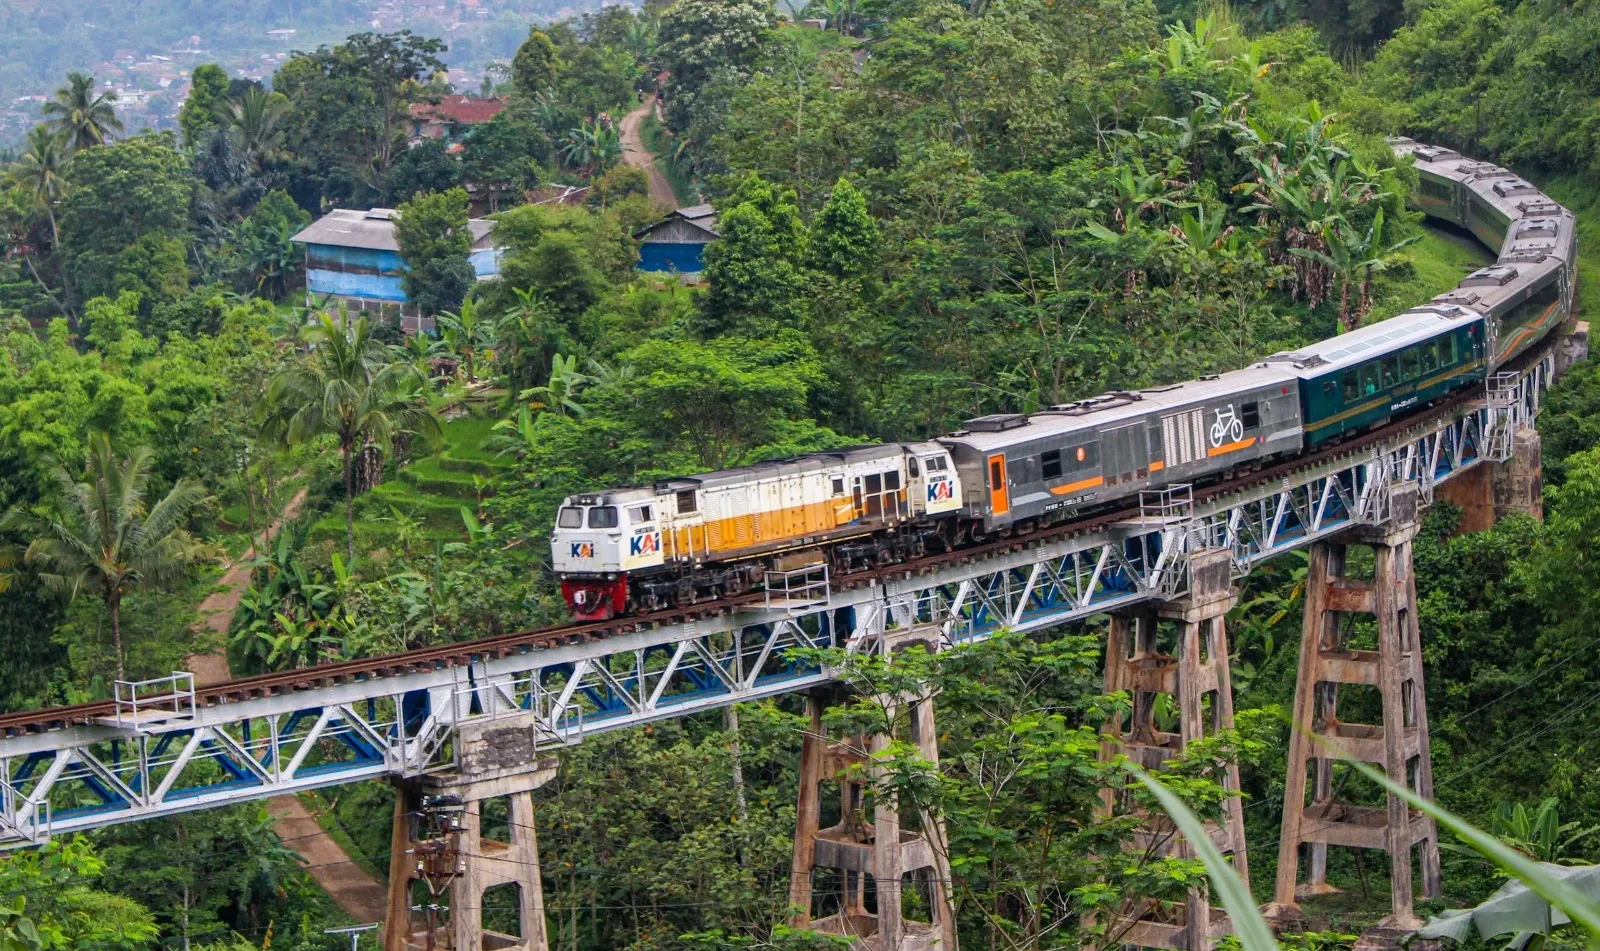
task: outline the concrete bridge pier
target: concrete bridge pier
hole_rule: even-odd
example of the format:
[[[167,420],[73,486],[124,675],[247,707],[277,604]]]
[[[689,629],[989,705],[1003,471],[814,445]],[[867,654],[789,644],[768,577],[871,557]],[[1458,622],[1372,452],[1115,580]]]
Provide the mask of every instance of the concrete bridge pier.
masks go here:
[[[1435,490],[1438,498],[1452,502],[1462,508],[1458,532],[1476,532],[1487,530],[1501,519],[1514,514],[1525,514],[1539,520],[1543,519],[1541,456],[1541,440],[1537,429],[1531,424],[1518,430],[1513,438],[1513,456],[1505,462],[1484,462],[1439,485]]]
[[[790,884],[791,926],[854,938],[853,947],[862,951],[957,951],[947,843],[942,818],[922,812],[914,817],[914,829],[903,823],[898,803],[891,796],[875,795],[870,821],[865,814],[865,800],[872,781],[882,775],[872,760],[889,746],[889,736],[830,738],[822,725],[825,694],[814,693],[806,698],[810,724],[803,739],[797,823]],[[937,765],[938,753],[932,697],[903,700],[909,716],[909,738],[927,761]],[[833,870],[839,881],[838,908],[824,917],[815,917],[815,878],[821,869]],[[838,781],[840,821],[826,829],[821,827],[823,783]],[[921,888],[931,920],[914,920],[904,914],[905,885]],[[869,909],[867,885],[872,885],[873,901]]]
[[[532,793],[556,776],[558,759],[536,754],[537,729],[528,714],[462,730],[458,737],[460,770],[395,781],[396,797],[391,844],[388,910],[383,936],[383,951],[549,951]],[[484,919],[485,894],[502,886],[510,886],[515,893],[516,934],[491,931]],[[505,802],[504,838],[487,834],[485,806],[498,799]]]
[[[1102,755],[1108,759],[1120,752],[1147,770],[1155,771],[1193,742],[1233,727],[1234,713],[1225,616],[1238,600],[1231,582],[1231,556],[1227,550],[1209,550],[1190,556],[1191,591],[1185,598],[1111,614],[1105,672],[1105,692],[1127,691],[1132,699],[1133,711],[1125,724],[1120,717],[1105,725]],[[1164,913],[1155,903],[1137,899],[1106,923],[1110,943],[1128,946],[1208,951],[1232,929],[1224,910],[1211,906],[1208,886],[1189,889],[1182,910]],[[1249,882],[1241,800],[1235,794],[1225,803],[1220,821],[1209,824],[1212,840]],[[1190,858],[1194,852],[1165,815],[1148,815],[1134,846],[1155,856],[1174,854]],[[1158,696],[1172,697],[1177,707],[1177,732],[1164,731],[1156,716]],[[1220,778],[1225,788],[1236,794],[1240,788],[1237,762],[1228,762]],[[1163,651],[1158,627],[1162,622],[1176,625],[1176,638],[1171,655]],[[1105,792],[1106,810],[1116,807],[1113,791]]]
[[[1418,514],[1414,488],[1392,497],[1394,519],[1380,527],[1357,530],[1311,546],[1300,657],[1288,757],[1283,819],[1274,899],[1265,912],[1279,927],[1294,928],[1303,920],[1299,900],[1335,890],[1325,880],[1329,845],[1380,850],[1388,854],[1391,872],[1391,914],[1362,936],[1358,948],[1395,947],[1398,939],[1421,924],[1414,910],[1413,870],[1419,868],[1423,895],[1436,898],[1441,892],[1438,838],[1434,820],[1392,795],[1381,808],[1340,802],[1332,765],[1340,759],[1371,763],[1427,799],[1433,795],[1429,734],[1412,556]],[[1382,723],[1373,725],[1346,722],[1340,717],[1341,700],[1359,702],[1359,693],[1375,691]],[[1377,650],[1355,649],[1350,645],[1347,615],[1376,617]],[[1374,555],[1371,581],[1348,575],[1348,545],[1368,546]],[[1307,876],[1300,878],[1302,848]]]

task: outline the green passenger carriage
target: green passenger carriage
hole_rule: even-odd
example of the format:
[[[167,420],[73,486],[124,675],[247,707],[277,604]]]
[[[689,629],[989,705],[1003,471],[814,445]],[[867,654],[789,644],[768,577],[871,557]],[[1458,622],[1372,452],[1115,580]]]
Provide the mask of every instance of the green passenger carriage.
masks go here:
[[[1289,353],[1269,358],[1268,363],[1290,363],[1299,379],[1305,446],[1310,447],[1386,422],[1393,416],[1427,406],[1457,390],[1468,381],[1484,377],[1483,318],[1463,307],[1436,304],[1410,311],[1396,318]]]

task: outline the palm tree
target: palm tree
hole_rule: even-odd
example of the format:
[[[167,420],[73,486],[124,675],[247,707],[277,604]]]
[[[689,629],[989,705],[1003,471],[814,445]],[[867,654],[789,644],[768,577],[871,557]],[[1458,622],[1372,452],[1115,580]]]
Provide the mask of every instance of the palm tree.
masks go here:
[[[306,332],[313,349],[305,360],[276,374],[267,392],[268,429],[276,432],[284,443],[296,444],[327,434],[336,437],[342,456],[346,498],[345,505],[347,560],[354,561],[353,523],[354,465],[358,451],[368,446],[392,452],[397,435],[414,434],[433,444],[443,435],[439,421],[426,396],[426,377],[408,363],[390,363],[387,348],[373,336],[373,327],[364,316],[352,323],[342,307],[339,321],[324,313]]]
[[[23,555],[23,563],[36,570],[45,586],[74,598],[85,589],[95,590],[104,600],[110,613],[118,680],[126,679],[119,609],[126,594],[142,584],[158,584],[181,577],[188,566],[200,557],[205,548],[182,527],[192,511],[208,499],[203,485],[185,476],[159,502],[147,507],[146,494],[154,457],[148,446],[135,449],[124,459],[117,458],[105,433],[91,434],[85,482],[79,482],[64,465],[54,473],[60,494],[58,513],[16,511],[9,513],[3,523],[33,536]]]
[[[239,96],[217,104],[216,111],[223,124],[235,137],[240,147],[259,166],[277,157],[285,132],[283,122],[290,109],[289,101],[280,93],[270,93],[259,86],[252,85]]]
[[[93,77],[80,72],[70,72],[68,76],[68,85],[57,90],[53,98],[42,107],[42,114],[47,117],[50,125],[61,134],[68,153],[105,143],[112,133],[123,131],[123,125],[116,115],[114,107],[118,97],[114,90],[95,95]]]
[[[11,172],[12,179],[22,187],[46,213],[51,226],[53,246],[59,248],[59,232],[53,210],[54,205],[65,193],[67,185],[64,175],[70,157],[58,132],[42,124],[30,129],[24,150]]]

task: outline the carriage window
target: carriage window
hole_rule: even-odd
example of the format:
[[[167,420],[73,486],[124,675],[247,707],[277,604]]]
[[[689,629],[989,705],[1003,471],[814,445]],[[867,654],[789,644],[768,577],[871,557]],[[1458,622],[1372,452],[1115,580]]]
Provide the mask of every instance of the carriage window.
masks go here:
[[[692,490],[678,491],[676,494],[677,510],[679,514],[692,514],[698,512],[696,493]]]
[[[581,528],[583,524],[583,510],[575,506],[566,506],[561,509],[558,518],[558,528],[571,529]]]
[[[845,479],[836,477],[832,479],[831,491],[833,496],[837,497],[845,495]]]
[[[1430,373],[1438,369],[1439,363],[1437,345],[1437,341],[1430,341],[1420,346],[1421,356],[1421,368],[1423,373]]]
[[[1360,391],[1357,372],[1354,368],[1344,372],[1341,377],[1342,397],[1344,401],[1349,402],[1359,399]]]
[[[1378,371],[1378,366],[1375,362],[1364,365],[1360,368],[1360,372],[1362,396],[1370,396],[1376,394],[1379,388]]]
[[[1382,370],[1382,385],[1384,389],[1390,389],[1397,385],[1399,380],[1398,357],[1385,357],[1381,362]]]
[[[1061,452],[1057,450],[1049,450],[1041,454],[1042,477],[1046,480],[1058,478],[1062,475]]]
[[[1458,359],[1456,338],[1452,335],[1442,338],[1438,341],[1439,347],[1441,366],[1448,366],[1456,363]]]
[[[648,505],[643,505],[630,508],[629,513],[630,523],[636,525],[646,523],[653,521],[653,516],[652,507]]]
[[[618,513],[615,506],[597,506],[589,510],[588,521],[588,527],[592,529],[604,529],[613,528],[618,525]]]
[[[1241,419],[1243,427],[1247,430],[1258,428],[1261,422],[1259,407],[1259,402],[1249,402],[1241,404]]]
[[[1400,355],[1401,375],[1401,380],[1411,380],[1417,377],[1419,372],[1419,347],[1409,348]]]
[[[990,483],[992,487],[999,487],[1004,485],[1004,477],[1001,464],[998,460],[990,461]]]
[[[878,494],[882,492],[883,486],[882,474],[874,473],[864,477],[864,491],[868,494]]]
[[[900,473],[897,471],[889,471],[884,474],[883,480],[884,488],[891,491],[900,489]]]

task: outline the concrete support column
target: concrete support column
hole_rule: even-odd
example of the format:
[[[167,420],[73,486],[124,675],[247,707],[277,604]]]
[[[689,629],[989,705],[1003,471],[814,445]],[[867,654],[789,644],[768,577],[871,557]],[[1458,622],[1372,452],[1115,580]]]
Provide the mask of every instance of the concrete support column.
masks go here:
[[[390,863],[389,911],[383,938],[385,951],[410,951],[432,947],[457,951],[549,951],[532,791],[555,777],[555,758],[544,758],[531,763],[524,773],[474,780],[452,773],[396,783],[396,805]],[[486,930],[482,916],[486,891],[510,883],[517,891],[517,935]],[[507,831],[503,840],[484,835],[484,803],[498,799],[507,801]],[[447,910],[430,916],[411,913],[414,883],[424,880],[438,897],[423,900],[447,905]],[[453,816],[445,829],[426,829],[422,817],[442,801],[450,804],[442,808]]]
[[[802,746],[797,826],[790,884],[791,926],[811,928],[823,933],[850,936],[860,951],[958,951],[945,830],[942,818],[924,813],[915,815],[915,829],[906,828],[899,803],[891,797],[876,795],[870,823],[862,813],[869,782],[859,777],[863,768],[875,779],[882,775],[872,756],[886,751],[891,737],[882,735],[831,740],[821,727],[822,698],[814,694],[807,699],[810,724]],[[937,735],[931,698],[908,699],[899,705],[907,715],[909,737],[926,759],[937,765]],[[841,878],[839,908],[825,917],[813,917],[814,878],[818,869],[834,869]],[[906,919],[902,912],[903,883],[907,876],[927,888],[932,921]],[[840,788],[840,822],[830,828],[820,829],[822,783],[837,780]],[[869,907],[866,887],[870,878],[874,899]]]
[[[1518,430],[1514,437],[1512,458],[1502,463],[1484,462],[1439,485],[1435,491],[1438,498],[1449,501],[1463,509],[1458,532],[1485,531],[1499,520],[1513,514],[1524,514],[1543,520],[1542,499],[1541,446],[1538,431],[1531,425]]]
[[[1195,741],[1232,727],[1234,715],[1225,616],[1238,599],[1231,585],[1231,559],[1228,551],[1207,551],[1190,556],[1190,593],[1184,598],[1158,605],[1145,605],[1111,615],[1105,670],[1105,691],[1128,691],[1133,707],[1127,724],[1119,717],[1105,724],[1101,755],[1109,758],[1121,752],[1147,770],[1156,770]],[[1188,890],[1182,922],[1152,920],[1147,902],[1130,903],[1110,924],[1120,945],[1209,951],[1232,928],[1223,912],[1212,909],[1207,886]],[[1241,800],[1235,795],[1224,806],[1221,821],[1208,824],[1212,839],[1248,882],[1248,870]],[[1151,815],[1135,843],[1139,849],[1158,856],[1171,852],[1192,858],[1193,846],[1176,833],[1168,817]],[[1176,733],[1163,731],[1155,716],[1157,696],[1164,694],[1175,699],[1178,712]],[[1172,655],[1160,649],[1159,625],[1164,621],[1175,625],[1176,641]],[[1219,780],[1232,793],[1241,789],[1237,764],[1230,761]],[[1116,805],[1109,791],[1103,801],[1108,811]]]
[[[1283,822],[1273,903],[1265,911],[1282,927],[1294,927],[1301,919],[1299,900],[1333,890],[1326,881],[1326,850],[1329,845],[1385,850],[1391,863],[1391,914],[1361,938],[1360,948],[1389,947],[1421,923],[1414,913],[1413,856],[1416,852],[1424,895],[1437,898],[1441,890],[1437,833],[1433,820],[1391,795],[1382,808],[1343,803],[1335,800],[1331,773],[1335,759],[1379,764],[1391,779],[1430,799],[1434,790],[1411,545],[1416,533],[1414,489],[1394,499],[1395,512],[1411,514],[1378,529],[1361,530],[1311,546],[1299,667],[1288,756]],[[1379,690],[1382,724],[1348,724],[1339,718],[1340,685],[1358,685]],[[1377,650],[1356,650],[1347,645],[1346,614],[1369,614],[1377,620]],[[1348,578],[1346,544],[1370,546],[1375,557],[1372,581]],[[1299,878],[1301,847],[1306,848],[1309,874],[1303,883]]]

